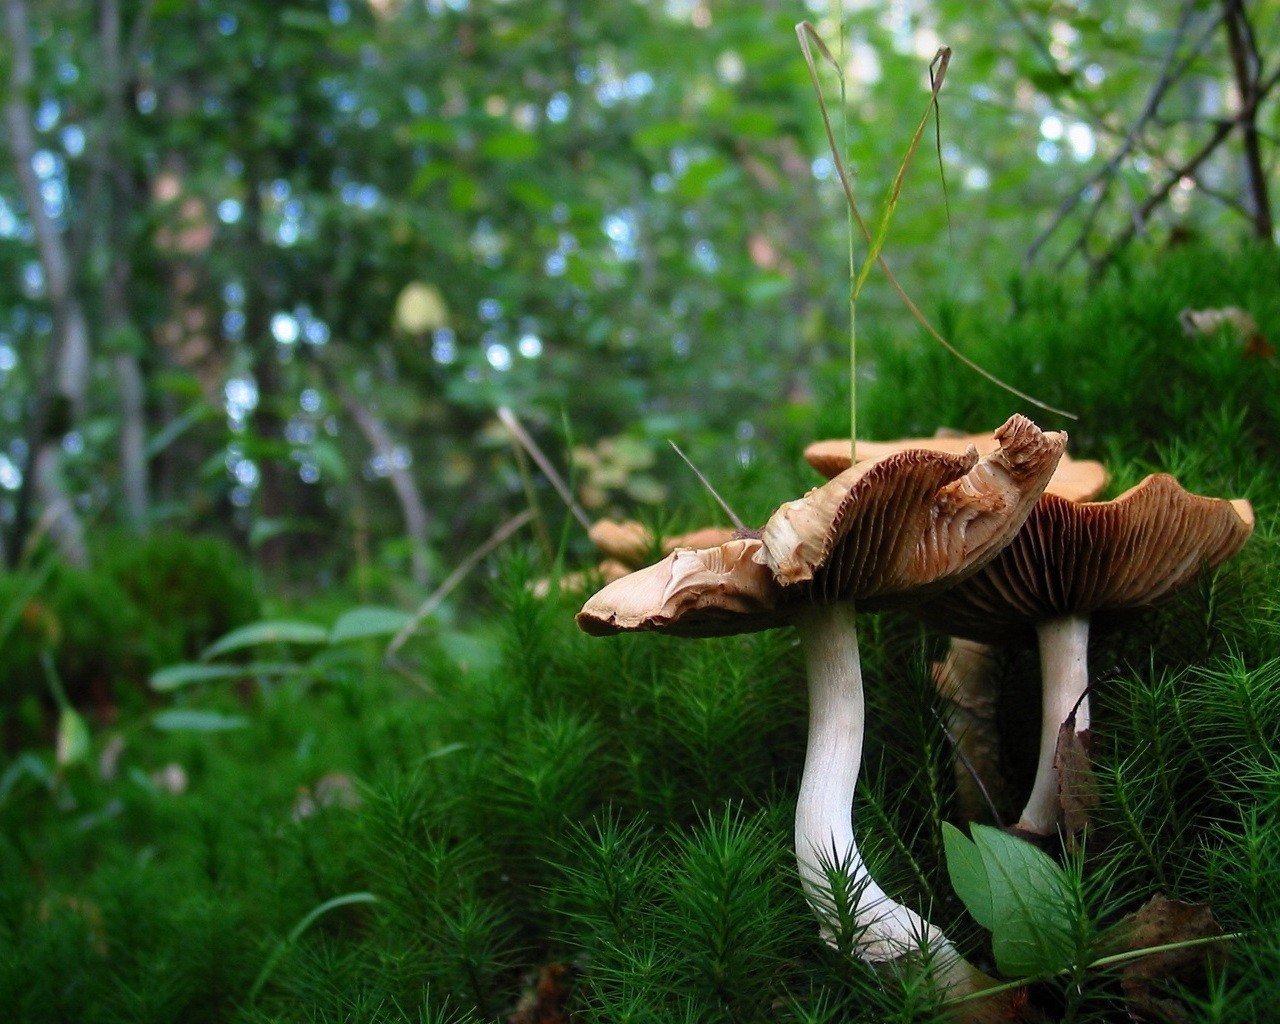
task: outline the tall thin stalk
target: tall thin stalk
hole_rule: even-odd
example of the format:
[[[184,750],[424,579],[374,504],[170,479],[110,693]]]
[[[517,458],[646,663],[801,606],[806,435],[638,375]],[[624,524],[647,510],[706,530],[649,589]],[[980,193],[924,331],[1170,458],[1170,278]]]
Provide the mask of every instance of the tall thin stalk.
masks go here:
[[[1071,419],[1077,418],[1074,414],[1047,404],[1012,386],[963,354],[936,329],[906,292],[886,263],[882,254],[890,222],[900,196],[906,171],[922,137],[930,115],[937,109],[937,98],[944,81],[952,50],[946,47],[940,48],[931,63],[931,85],[929,102],[892,183],[874,236],[858,209],[841,149],[836,140],[813,53],[814,46],[835,71],[839,82],[843,117],[847,120],[846,86],[843,66],[833,55],[811,23],[803,20],[796,25],[796,32],[818,101],[827,141],[846,200],[850,216],[869,244],[869,251],[851,287],[851,343],[856,343],[856,301],[873,265],[878,264],[891,285],[916,320],[947,352],[977,373],[1003,389],[1037,407]],[[856,444],[856,422],[851,440]],[[851,350],[851,377],[855,374]],[[843,47],[843,23],[841,30]]]
[[[857,292],[855,284],[856,276],[854,209],[849,204],[846,211],[847,245],[850,285],[849,301],[850,333],[849,377],[850,381],[850,434],[851,444],[856,450],[857,434],[857,405],[856,394],[857,386],[856,363],[857,338],[856,325],[856,306]],[[847,87],[844,69],[847,65],[845,20],[843,0],[839,0],[837,7],[840,72],[838,76],[841,104],[841,138],[843,153],[848,154],[850,150]]]

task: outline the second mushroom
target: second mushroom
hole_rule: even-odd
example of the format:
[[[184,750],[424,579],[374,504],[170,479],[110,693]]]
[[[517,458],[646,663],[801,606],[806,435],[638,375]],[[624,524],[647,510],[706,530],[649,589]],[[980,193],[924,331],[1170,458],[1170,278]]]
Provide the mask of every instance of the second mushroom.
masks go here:
[[[944,660],[933,664],[933,679],[945,706],[944,724],[957,752],[953,764],[956,787],[956,805],[959,818],[968,821],[986,819],[989,803],[1003,803],[1007,784],[1001,765],[997,707],[999,695],[995,667],[998,645],[952,635]],[[848,439],[817,441],[805,448],[805,461],[829,479],[856,462],[873,461],[899,451],[917,448],[954,453],[962,452],[971,443],[981,455],[994,450],[999,445],[992,434],[966,434],[942,428],[932,437],[877,442],[860,440],[852,447]],[[1043,493],[1070,501],[1087,502],[1098,497],[1110,477],[1102,463],[1090,460],[1075,460],[1065,451]]]

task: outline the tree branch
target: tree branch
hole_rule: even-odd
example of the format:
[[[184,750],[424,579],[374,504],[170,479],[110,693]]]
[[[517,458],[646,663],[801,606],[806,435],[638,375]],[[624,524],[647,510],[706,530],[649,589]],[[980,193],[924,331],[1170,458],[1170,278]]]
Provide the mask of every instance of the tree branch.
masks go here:
[[[1256,45],[1242,0],[1223,0],[1225,13],[1224,19],[1236,85],[1240,98],[1241,108],[1238,120],[1241,130],[1244,159],[1245,192],[1248,197],[1255,234],[1261,239],[1269,241],[1273,238],[1274,226],[1266,176],[1262,162],[1256,119],[1260,69]]]
[[[410,561],[412,578],[416,585],[425,587],[430,577],[428,557],[429,539],[429,519],[422,496],[413,475],[407,467],[399,464],[396,457],[397,447],[388,429],[379,416],[339,379],[338,374],[326,365],[321,368],[330,387],[336,394],[377,456],[387,467],[387,477],[400,505],[407,538],[410,544]]]
[[[1150,215],[1164,203],[1172,190],[1181,179],[1193,174],[1224,141],[1245,116],[1252,116],[1261,102],[1280,81],[1280,68],[1259,84],[1249,108],[1242,112],[1240,118],[1221,122],[1206,142],[1179,166],[1175,168],[1140,208],[1133,222],[1120,233],[1107,251],[1093,265],[1091,275],[1096,279],[1101,273],[1132,240],[1144,226]]]
[[[1160,72],[1139,115],[1107,162],[1078,186],[1062,204],[1051,222],[1028,247],[1023,260],[1024,266],[1031,264],[1041,249],[1070,215],[1093,185],[1104,185],[1094,200],[1094,210],[1087,219],[1086,234],[1096,218],[1096,211],[1109,191],[1110,181],[1124,160],[1137,145],[1144,129],[1155,115],[1165,95],[1209,44],[1222,16],[1215,17],[1204,30],[1181,61],[1173,63],[1196,9],[1196,0],[1186,0],[1172,42],[1163,59]]]

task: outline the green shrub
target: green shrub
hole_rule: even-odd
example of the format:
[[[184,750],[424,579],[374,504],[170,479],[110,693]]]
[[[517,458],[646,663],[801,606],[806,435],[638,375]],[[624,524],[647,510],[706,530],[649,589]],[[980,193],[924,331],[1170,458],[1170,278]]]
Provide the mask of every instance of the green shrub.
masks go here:
[[[106,703],[112,699],[116,680],[138,670],[132,640],[140,628],[139,614],[123,589],[111,578],[101,573],[58,566],[44,583],[28,571],[0,576],[0,612],[17,611],[17,620],[0,653],[0,703],[7,717],[28,696],[50,697],[40,652],[47,650],[70,699],[76,703]]]
[[[259,603],[250,566],[239,552],[224,541],[211,537],[195,537],[169,532],[142,538],[114,536],[99,547],[99,569],[123,590],[139,615],[141,630],[138,640],[139,653],[150,669],[194,657],[214,639],[259,617]]]

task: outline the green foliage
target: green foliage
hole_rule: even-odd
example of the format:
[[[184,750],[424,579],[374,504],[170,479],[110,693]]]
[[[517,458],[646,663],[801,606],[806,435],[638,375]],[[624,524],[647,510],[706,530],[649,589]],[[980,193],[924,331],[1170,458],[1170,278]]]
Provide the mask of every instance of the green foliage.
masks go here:
[[[324,628],[309,622],[286,620],[271,620],[251,623],[241,627],[220,638],[205,649],[204,657],[212,659],[220,656],[263,645],[295,645],[310,646],[321,645],[327,642],[330,634]]]
[[[619,436],[653,453],[672,434],[705,462],[768,461],[773,444],[792,440],[781,420],[830,416],[824,366],[846,333],[844,214],[793,27],[806,14],[832,39],[830,10],[768,5],[397,3],[225,0],[215,5],[121,1],[122,63],[112,82],[101,25],[78,6],[27,3],[39,76],[34,119],[43,179],[89,321],[94,372],[83,410],[59,407],[59,425],[74,428],[61,461],[72,495],[97,521],[114,522],[122,487],[121,443],[144,449],[155,491],[145,523],[227,527],[262,545],[271,571],[324,585],[351,572],[398,600],[411,551],[435,570],[459,544],[480,542],[522,496],[520,473],[491,419],[495,404],[515,405],[550,450],[566,414],[586,441]],[[865,209],[904,186],[884,251],[926,313],[945,300],[990,303],[1021,251],[1076,185],[1103,168],[1150,94],[1152,72],[1177,34],[1182,8],[1146,2],[1120,12],[945,0],[909,15],[881,4],[847,5],[848,162]],[[23,436],[54,336],[35,240],[10,160],[0,165],[0,341],[4,346],[0,415],[12,438]],[[1189,72],[1099,197],[1098,234],[1129,225],[1134,203],[1201,142],[1211,120],[1236,117],[1222,32],[1209,32],[1203,54],[1182,40]],[[1150,218],[1150,232],[1230,241],[1239,222],[1235,139],[1199,169],[1206,184]],[[896,181],[922,97],[923,63],[941,41],[957,53],[942,95],[941,162],[951,183],[949,224],[932,160]],[[875,273],[863,293],[861,327],[915,343],[916,327]],[[649,505],[673,474],[661,463],[621,487],[592,493],[602,513]],[[133,360],[143,379],[141,423],[125,424],[111,360]],[[982,360],[1026,390],[1042,394],[1020,345]],[[406,544],[402,468],[417,485],[424,535]],[[938,412],[955,421],[978,412],[963,393],[943,388]],[[924,345],[927,377],[958,370]],[[1266,52],[1274,0],[1253,13]],[[1268,147],[1277,113],[1265,104],[1259,136]],[[5,449],[6,480],[24,461],[16,444]],[[159,663],[190,656],[160,637]],[[872,432],[891,429],[872,406],[863,417]],[[416,316],[401,316],[404,296],[418,296]],[[876,355],[866,374],[895,370]]]
[[[0,608],[16,612],[15,624],[4,640],[0,660],[0,706],[10,721],[22,701],[35,697],[51,705],[46,673],[41,664],[41,652],[51,652],[56,673],[72,703],[106,703],[112,700],[117,683],[136,671],[137,661],[133,640],[145,621],[122,588],[107,575],[58,565],[50,576],[42,573],[34,580],[26,571],[0,575]]]
[[[1065,872],[1048,856],[1025,841],[988,826],[973,825],[971,840],[949,823],[942,824],[949,874],[954,890],[976,921],[992,932],[993,953],[999,972],[1010,977],[1052,975],[1071,966],[1076,950],[1074,920],[1077,916],[1073,888]]]

